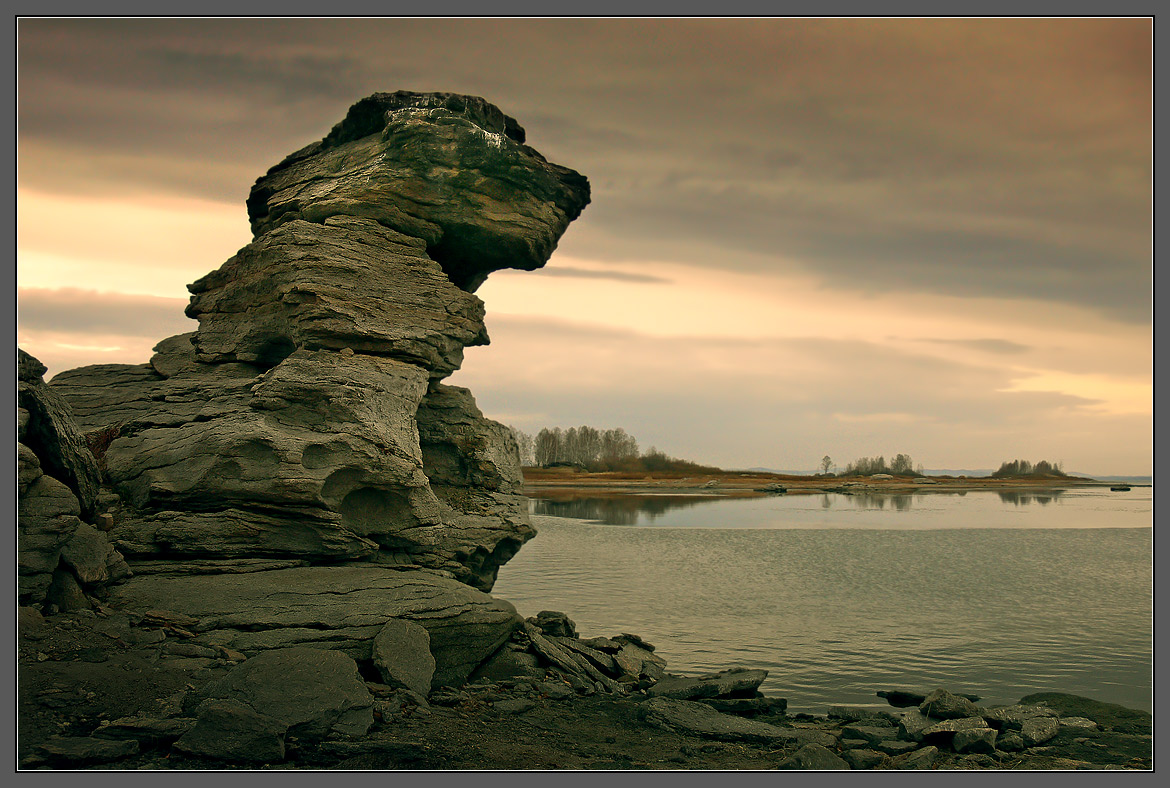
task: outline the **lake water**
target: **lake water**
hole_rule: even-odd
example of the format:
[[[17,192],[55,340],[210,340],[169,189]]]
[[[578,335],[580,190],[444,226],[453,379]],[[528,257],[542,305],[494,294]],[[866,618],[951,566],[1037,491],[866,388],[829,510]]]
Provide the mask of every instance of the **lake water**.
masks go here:
[[[584,637],[632,632],[654,643],[673,673],[694,674],[738,665],[769,670],[764,694],[788,698],[789,710],[823,714],[833,704],[885,706],[876,690],[945,688],[982,695],[984,704],[1010,703],[1029,693],[1057,690],[1152,711],[1152,497],[1150,487],[1123,493],[1086,488],[1049,492],[886,495],[785,495],[751,499],[664,495],[532,500],[533,520],[539,532],[501,571],[492,595],[511,601],[525,617],[546,609],[566,612]]]

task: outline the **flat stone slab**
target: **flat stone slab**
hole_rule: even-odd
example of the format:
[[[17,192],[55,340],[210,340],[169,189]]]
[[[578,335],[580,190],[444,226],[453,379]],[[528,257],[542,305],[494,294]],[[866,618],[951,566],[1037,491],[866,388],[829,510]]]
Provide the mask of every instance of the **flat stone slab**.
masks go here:
[[[344,565],[293,568],[244,574],[171,576],[155,575],[136,577],[113,589],[110,602],[138,609],[161,609],[181,614],[196,622],[190,626],[200,643],[234,649],[250,655],[267,649],[303,645],[339,649],[358,660],[370,660],[374,638],[390,619],[408,619],[426,628],[436,664],[432,686],[460,686],[477,666],[496,651],[522,621],[512,605],[452,579],[421,570],[394,570],[374,566]]]
[[[1019,731],[1025,720],[1037,717],[1057,717],[1057,712],[1050,708],[1042,705],[1014,704],[1015,705],[991,707],[983,710],[982,715],[993,728]]]
[[[138,754],[139,749],[138,741],[126,740],[119,741],[87,737],[55,737],[35,747],[37,758],[43,761],[61,765],[80,766],[115,761]]]
[[[790,732],[768,724],[720,713],[703,703],[659,697],[652,698],[644,703],[640,713],[648,723],[661,727],[710,739],[726,741],[745,741],[771,743],[789,741],[792,737]]]
[[[717,673],[694,677],[665,676],[646,692],[652,697],[663,697],[684,700],[721,697],[753,697],[767,675],[766,670],[736,668]]]

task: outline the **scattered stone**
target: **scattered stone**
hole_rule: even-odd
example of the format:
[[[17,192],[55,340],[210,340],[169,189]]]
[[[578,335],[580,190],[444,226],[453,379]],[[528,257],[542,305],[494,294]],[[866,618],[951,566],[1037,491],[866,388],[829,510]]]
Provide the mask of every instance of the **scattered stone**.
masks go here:
[[[851,724],[843,727],[841,732],[843,737],[854,738],[862,741],[871,746],[891,738],[895,733],[892,727],[880,727]]]
[[[891,768],[909,770],[921,770],[930,769],[938,758],[939,752],[937,747],[929,745],[909,753],[895,757],[890,761]]]
[[[138,742],[133,740],[118,741],[89,737],[61,737],[54,737],[35,747],[36,754],[45,762],[61,766],[77,767],[110,762],[124,759],[138,754],[139,750]]]
[[[1037,716],[1024,720],[1020,729],[1020,735],[1027,747],[1033,747],[1052,739],[1060,731],[1060,723],[1058,718]]]
[[[919,710],[922,714],[939,719],[955,719],[972,717],[978,715],[979,711],[973,702],[964,697],[953,694],[944,689],[940,688],[928,694],[919,706]]]
[[[775,742],[793,741],[798,737],[794,732],[753,720],[749,720],[720,713],[701,703],[664,697],[654,697],[643,703],[638,714],[648,723],[659,727],[705,738],[724,741]],[[829,736],[831,741],[835,741],[834,737]]]
[[[808,770],[850,770],[850,764],[824,746],[811,743],[803,746],[792,755],[778,764],[777,769]]]
[[[994,752],[996,748],[997,731],[989,727],[963,729],[955,732],[951,743],[954,750],[960,753],[973,753],[990,754]]]
[[[552,637],[569,638],[576,638],[577,634],[575,624],[566,614],[554,611],[541,611],[535,617],[527,619],[529,623],[541,630],[544,635]]]
[[[174,743],[173,748],[180,753],[234,763],[271,763],[283,761],[285,756],[285,735],[288,727],[286,723],[268,715],[260,713],[248,705],[234,699],[210,699],[200,705],[194,725]]]
[[[516,698],[514,699],[501,699],[493,703],[493,708],[501,713],[512,714],[520,714],[532,710],[537,705],[532,701],[525,698]]]
[[[351,565],[343,566],[315,566],[239,574],[174,576],[159,575],[137,576],[111,589],[110,600],[128,608],[147,609],[172,618],[181,614],[199,634],[201,644],[222,646],[246,653],[301,646],[316,646],[341,650],[356,660],[370,660],[373,638],[391,618],[409,619],[427,628],[436,665],[432,686],[461,686],[474,669],[506,642],[520,619],[512,605],[451,579],[420,570],[395,570],[374,566]]]
[[[389,619],[374,639],[372,649],[372,660],[383,680],[389,686],[406,688],[424,696],[430,691],[435,669],[435,661],[430,650],[430,638],[426,629],[417,623],[401,619]]]
[[[1067,717],[1083,717],[1096,721],[1104,731],[1142,735],[1150,735],[1152,731],[1152,713],[1143,710],[1126,708],[1117,704],[1107,703],[1080,696],[1061,693],[1039,693],[1027,696],[1020,700],[1020,704],[1042,704]]]
[[[667,675],[646,691],[650,696],[688,700],[724,697],[728,698],[739,697],[751,698],[755,696],[759,687],[767,677],[767,671],[755,669],[733,668],[722,672],[694,677],[684,677]]]
[[[985,721],[980,717],[942,720],[934,723],[920,731],[919,735],[924,742],[937,741],[948,744],[958,731],[981,730],[988,727]]]
[[[998,749],[1007,752],[1019,752],[1026,749],[1026,745],[1019,733],[1010,730],[1001,733],[997,739],[996,745]]]
[[[849,766],[852,770],[866,770],[874,768],[886,760],[887,756],[880,752],[869,749],[847,749],[842,753],[841,757]]]
[[[582,644],[578,640],[568,637],[550,636],[550,640],[567,649],[574,651],[584,657],[597,668],[611,677],[616,678],[622,675],[622,670],[612,655],[591,648]]]
[[[768,698],[760,694],[753,698],[701,698],[695,699],[722,713],[731,714],[747,717],[753,717],[771,714],[783,714],[787,707],[787,700],[782,698]]]
[[[565,684],[549,682],[537,682],[534,687],[543,695],[553,700],[564,700],[573,697],[574,693],[573,689]]]
[[[1026,720],[1037,717],[1057,717],[1057,712],[1047,706],[1027,704],[1015,704],[1017,705],[993,707],[982,710],[981,716],[987,721],[990,726],[1002,730],[1020,730]]]
[[[828,708],[827,718],[831,719],[880,727],[895,726],[900,718],[897,714],[885,711],[879,711],[863,707],[834,705]]]
[[[472,679],[486,678],[496,680],[504,680],[516,678],[540,678],[544,676],[545,670],[541,668],[537,656],[528,652],[516,650],[506,645],[501,648],[471,674]]]
[[[887,739],[871,745],[874,749],[891,756],[903,754],[914,750],[918,748],[918,743],[911,741],[906,741]]]
[[[173,742],[190,730],[195,723],[195,718],[161,718],[136,716],[103,721],[94,732],[94,736],[113,739],[133,739],[146,746],[154,746]]]
[[[916,709],[909,709],[901,715],[898,725],[898,734],[899,738],[910,741],[921,741],[923,731],[939,721],[926,716]]]
[[[1061,731],[1070,730],[1078,732],[1099,730],[1099,725],[1093,720],[1083,717],[1060,717],[1059,720]]]

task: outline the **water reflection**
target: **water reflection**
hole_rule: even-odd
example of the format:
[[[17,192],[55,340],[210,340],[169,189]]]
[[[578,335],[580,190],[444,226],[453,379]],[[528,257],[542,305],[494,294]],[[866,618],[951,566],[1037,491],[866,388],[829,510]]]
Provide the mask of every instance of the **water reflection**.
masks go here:
[[[1015,505],[1026,505],[1034,502],[1042,505],[1046,505],[1059,498],[1063,491],[1058,490],[1031,491],[1027,492],[1010,490],[1008,491],[997,491],[1001,501]]]
[[[640,520],[653,522],[671,510],[688,508],[705,503],[726,501],[726,497],[710,495],[621,495],[602,497],[572,497],[559,499],[545,498],[532,498],[532,514],[598,521],[608,525],[636,525]]]

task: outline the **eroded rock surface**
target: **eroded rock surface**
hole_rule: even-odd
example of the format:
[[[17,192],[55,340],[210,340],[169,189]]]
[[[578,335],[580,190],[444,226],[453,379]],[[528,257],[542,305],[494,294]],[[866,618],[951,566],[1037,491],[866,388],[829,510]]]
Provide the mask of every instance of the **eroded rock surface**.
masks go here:
[[[17,456],[18,484],[18,598],[21,604],[45,605],[46,609],[81,609],[90,607],[85,591],[103,597],[107,586],[127,578],[131,571],[103,533],[92,527],[100,497],[101,470],[82,433],[66,400],[43,381],[44,365],[22,350],[18,350],[18,433]]]
[[[462,364],[464,347],[487,344],[483,303],[472,292],[494,269],[536,269],[546,262],[562,233],[590,200],[585,177],[547,161],[525,143],[522,127],[479,97],[399,92],[376,94],[358,102],[324,139],[290,155],[258,180],[246,204],[255,238],[222,266],[193,283],[187,314],[200,322],[197,331],[161,340],[148,364],[92,366],[59,374],[51,388],[72,406],[118,499],[102,511],[117,549],[134,561],[299,560],[311,565],[358,560],[395,569],[429,569],[489,591],[499,568],[534,534],[523,499],[517,449],[508,429],[483,417],[469,391],[439,382]],[[96,496],[85,493],[82,514],[97,507]]]

